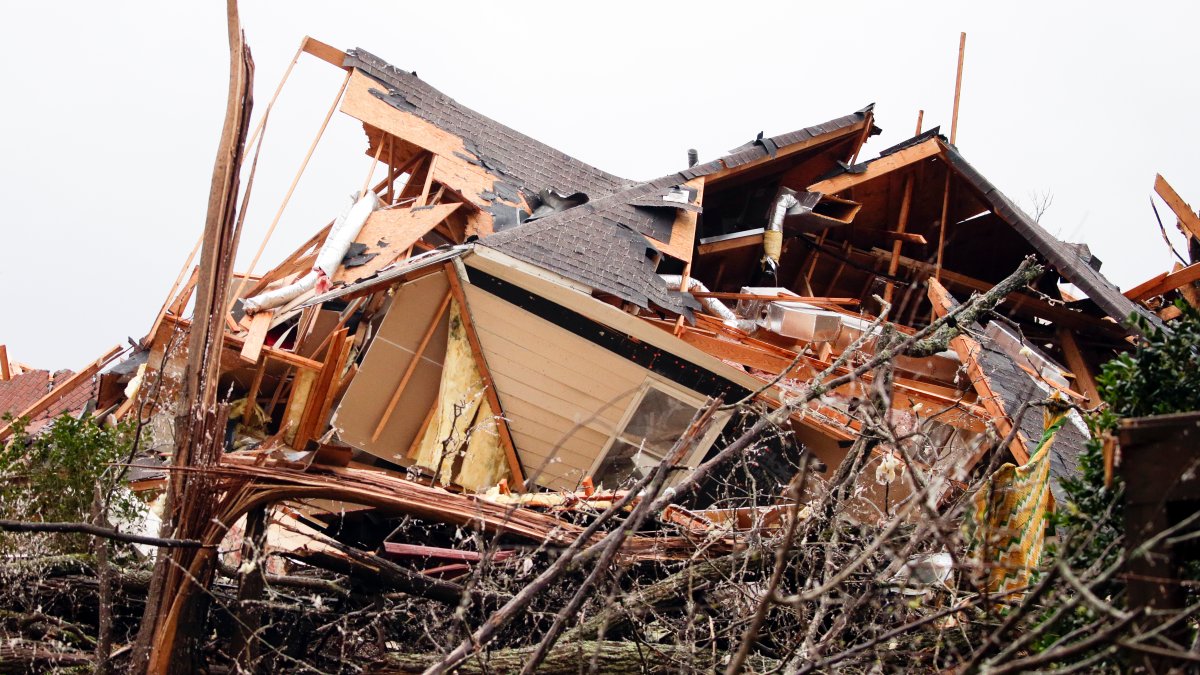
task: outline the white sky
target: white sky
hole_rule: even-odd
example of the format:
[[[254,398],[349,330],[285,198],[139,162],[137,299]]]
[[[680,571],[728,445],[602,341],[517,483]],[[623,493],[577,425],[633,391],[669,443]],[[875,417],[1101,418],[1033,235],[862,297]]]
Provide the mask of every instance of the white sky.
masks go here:
[[[542,3],[244,2],[241,18],[256,61],[256,120],[305,33],[341,48],[364,47],[477,110],[591,164],[630,179],[650,179],[684,167],[689,146],[709,160],[763,132],[773,135],[841,116],[872,102],[884,134],[865,146],[864,159],[913,134],[918,109],[925,109],[925,126],[949,128],[959,30],[969,33],[958,143],[965,156],[1006,194],[1027,208],[1035,191],[1054,195],[1043,225],[1063,239],[1088,242],[1110,279],[1127,288],[1170,266],[1148,202],[1155,172],[1162,172],[1185,198],[1200,204],[1199,126],[1192,120],[1198,96],[1193,79],[1200,49],[1194,33],[1200,6],[1177,3],[1074,2],[912,3],[884,2]],[[0,1],[0,92],[0,337],[12,358],[41,368],[80,367],[126,337],[143,337],[202,227],[211,169],[225,106],[227,59],[223,2],[20,2]],[[271,117],[243,242],[242,266],[257,247],[338,86],[339,71],[306,55],[299,63]],[[360,125],[338,112],[319,147],[258,269],[268,268],[336,214],[370,166]],[[1177,243],[1173,216],[1159,204]]]

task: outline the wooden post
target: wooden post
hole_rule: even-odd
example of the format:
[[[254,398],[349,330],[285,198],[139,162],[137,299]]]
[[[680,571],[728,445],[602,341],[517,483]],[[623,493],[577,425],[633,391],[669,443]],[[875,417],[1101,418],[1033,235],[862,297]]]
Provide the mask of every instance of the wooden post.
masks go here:
[[[1079,391],[1088,397],[1090,405],[1095,406],[1100,404],[1101,400],[1095,380],[1072,331],[1060,326],[1057,331],[1062,351],[1068,366],[1074,375],[1076,384]]]
[[[914,180],[911,172],[905,179],[904,189],[896,232],[903,234],[906,230],[907,222],[910,210]],[[891,259],[888,269],[889,279],[885,287],[884,298],[886,302],[891,303],[894,289],[894,285],[890,278],[894,276],[898,269],[900,252],[903,240],[898,238],[893,244]]]
[[[266,360],[266,355],[260,352],[256,369],[249,389],[246,398],[246,404],[243,410],[242,421],[245,425],[253,422],[253,412],[265,372]]]
[[[6,345],[0,344],[0,381],[6,382],[11,379],[7,350]]]
[[[368,193],[371,178],[374,174],[381,157],[386,138],[386,134],[380,129],[380,140],[368,172],[359,193],[359,200]],[[389,177],[390,175],[390,165],[389,167]]]
[[[939,224],[939,235],[936,262],[935,271],[935,278],[940,280],[943,261],[943,255],[946,227],[946,223],[949,216],[949,211],[951,170],[948,164],[946,167],[947,174],[946,175],[941,216]]]
[[[923,117],[924,111],[922,109],[918,111],[918,115],[915,132],[914,136],[920,135],[922,131]]]
[[[951,132],[949,140],[950,144],[955,145],[960,102],[961,89],[966,39],[966,32],[960,33],[960,39],[954,100],[952,117]]]

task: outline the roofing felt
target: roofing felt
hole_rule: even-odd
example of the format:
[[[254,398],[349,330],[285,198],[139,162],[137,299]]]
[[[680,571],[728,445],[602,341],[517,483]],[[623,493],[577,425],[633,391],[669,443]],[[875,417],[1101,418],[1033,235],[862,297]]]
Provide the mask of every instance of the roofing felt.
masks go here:
[[[466,161],[481,166],[524,192],[531,201],[541,189],[554,188],[563,193],[582,192],[594,198],[616,192],[635,183],[594,167],[469,109],[418,78],[415,74],[400,69],[361,49],[348,50],[344,66],[356,68],[382,83],[386,89],[371,90],[372,94],[396,108],[413,114],[443,130],[462,138],[471,156],[461,157]]]
[[[665,191],[693,179],[774,155],[781,148],[829,135],[869,120],[870,106],[859,111],[821,124],[767,139],[770,144],[752,143],[728,156],[639,184],[621,192],[496,233],[482,240],[482,244],[644,307],[649,303],[681,314],[688,309],[684,296],[670,289],[656,272],[657,263],[645,250],[656,250],[642,235],[662,241],[670,240],[676,209],[646,206],[648,200],[660,200]]]

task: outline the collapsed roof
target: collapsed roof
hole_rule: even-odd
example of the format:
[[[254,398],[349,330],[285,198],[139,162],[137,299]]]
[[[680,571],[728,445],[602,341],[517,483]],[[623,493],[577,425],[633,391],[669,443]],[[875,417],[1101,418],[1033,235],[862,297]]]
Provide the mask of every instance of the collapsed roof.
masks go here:
[[[1012,203],[933,128],[861,162],[862,146],[878,132],[873,106],[786,134],[756,138],[722,157],[647,181],[628,180],[584,163],[463,106],[418,78],[360,49],[344,52],[308,39],[304,49],[348,73],[341,110],[362,123],[372,175],[382,166],[385,178],[270,271],[238,275],[222,338],[221,385],[234,409],[228,461],[303,473],[376,472],[392,481],[404,476],[497,500],[502,492],[587,491],[598,481],[617,488],[665,456],[667,437],[714,395],[780,410],[812,378],[840,374],[873,350],[881,312],[906,336],[919,331],[954,302],[994,287],[1030,255],[1050,268],[1039,280],[1010,291],[1003,303],[941,354],[895,358],[887,378],[894,422],[937,435],[938,451],[917,460],[946,480],[939,497],[952,495],[990,452],[1024,463],[1037,447],[1042,426],[1024,405],[1052,394],[1083,404],[1097,404],[1093,374],[1098,363],[1127,346],[1131,313],[1153,323],[1161,319],[1107,282],[1085,247],[1060,242]],[[168,461],[183,363],[181,341],[196,273],[176,287],[137,353],[142,369],[107,369],[98,407],[120,418],[149,400],[151,447]],[[870,374],[834,389],[785,416],[777,461],[761,463],[756,482],[778,492],[803,452],[818,457],[830,475],[864,427],[856,412],[875,380]],[[1086,432],[1075,412],[1073,425],[1054,445],[1050,471],[1059,478],[1073,474]],[[695,467],[719,449],[737,416],[723,415],[695,452],[678,459],[680,467]],[[908,493],[867,485],[862,500],[884,507]],[[84,372],[89,378],[113,360],[111,355]],[[1070,282],[1087,296],[1074,298],[1059,282]],[[886,445],[873,449],[873,462],[890,452]],[[331,517],[315,507],[311,519]]]

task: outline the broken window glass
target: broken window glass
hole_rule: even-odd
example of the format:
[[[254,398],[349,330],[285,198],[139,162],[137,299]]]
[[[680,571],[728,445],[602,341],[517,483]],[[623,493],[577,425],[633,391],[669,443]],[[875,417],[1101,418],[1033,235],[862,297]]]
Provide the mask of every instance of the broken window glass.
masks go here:
[[[650,386],[638,403],[636,408],[624,427],[617,435],[603,463],[598,468],[594,477],[595,482],[611,488],[635,482],[649,473],[668,453],[676,441],[686,430],[698,408],[660,389]]]

